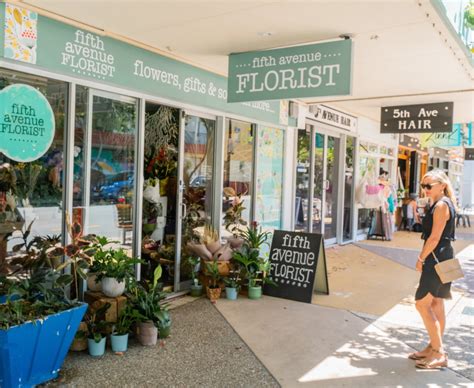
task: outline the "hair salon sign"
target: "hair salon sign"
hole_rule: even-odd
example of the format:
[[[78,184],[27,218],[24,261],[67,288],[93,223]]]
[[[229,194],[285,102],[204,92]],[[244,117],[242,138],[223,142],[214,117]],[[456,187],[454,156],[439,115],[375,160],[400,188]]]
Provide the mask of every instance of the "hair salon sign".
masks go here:
[[[44,155],[49,148],[54,138],[55,128],[55,121],[53,111],[46,97],[36,89],[28,85],[20,84],[16,84],[7,87],[0,91],[0,151],[12,160],[23,162],[29,162],[37,159]]]
[[[399,106],[383,107],[381,111],[381,133],[424,133],[451,132],[453,127],[453,102],[446,102],[444,103],[439,103],[415,105]]]
[[[351,91],[351,55],[352,43],[350,39],[330,42],[263,51],[248,52],[229,55],[228,90],[228,102],[236,102],[325,96],[348,95]]]

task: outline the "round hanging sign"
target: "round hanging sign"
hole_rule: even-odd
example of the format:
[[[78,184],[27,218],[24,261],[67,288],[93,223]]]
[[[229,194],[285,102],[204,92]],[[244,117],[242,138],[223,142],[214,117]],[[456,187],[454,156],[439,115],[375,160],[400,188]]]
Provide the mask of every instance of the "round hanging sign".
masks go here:
[[[36,89],[28,85],[22,84],[15,84],[7,87],[0,91],[0,151],[11,159],[21,162],[28,162],[36,160],[46,153],[50,146],[54,138],[55,132],[55,121],[53,111],[46,97]]]

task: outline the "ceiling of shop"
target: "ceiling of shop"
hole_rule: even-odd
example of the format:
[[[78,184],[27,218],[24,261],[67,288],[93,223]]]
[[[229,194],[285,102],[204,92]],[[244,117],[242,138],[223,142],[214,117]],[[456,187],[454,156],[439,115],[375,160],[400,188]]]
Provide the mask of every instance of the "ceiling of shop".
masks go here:
[[[229,53],[273,48],[336,38],[346,32],[354,35],[353,90],[351,97],[304,99],[313,103],[343,100],[337,103],[340,108],[378,120],[380,106],[439,101],[455,101],[455,122],[474,121],[474,70],[469,64],[462,51],[434,11],[428,0],[374,0],[252,1],[220,0],[211,1],[109,0],[26,0],[22,2],[145,44],[182,58],[192,63],[225,75],[227,71],[227,57]],[[446,91],[454,93],[437,94]]]

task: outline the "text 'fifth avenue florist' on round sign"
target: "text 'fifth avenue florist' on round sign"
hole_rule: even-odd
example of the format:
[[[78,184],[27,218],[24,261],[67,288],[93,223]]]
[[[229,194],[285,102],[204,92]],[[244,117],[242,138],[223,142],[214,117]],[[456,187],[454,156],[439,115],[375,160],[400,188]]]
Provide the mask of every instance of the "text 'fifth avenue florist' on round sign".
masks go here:
[[[54,139],[55,129],[54,113],[46,97],[36,89],[28,85],[20,84],[15,84],[7,87],[0,91],[0,152],[4,153],[8,158],[21,162],[28,162],[36,160],[46,153]]]

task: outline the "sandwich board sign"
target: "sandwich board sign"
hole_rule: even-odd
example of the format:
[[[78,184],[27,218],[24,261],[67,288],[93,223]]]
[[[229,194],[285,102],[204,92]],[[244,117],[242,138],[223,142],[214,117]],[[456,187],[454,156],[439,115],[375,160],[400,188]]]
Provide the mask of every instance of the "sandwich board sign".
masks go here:
[[[314,291],[329,294],[325,252],[323,235],[314,233],[294,232],[280,230],[276,230],[274,233],[269,259],[271,263],[271,269],[268,275],[276,284],[276,286],[268,285],[264,285],[264,294],[266,295],[288,299],[302,302],[311,303]]]

